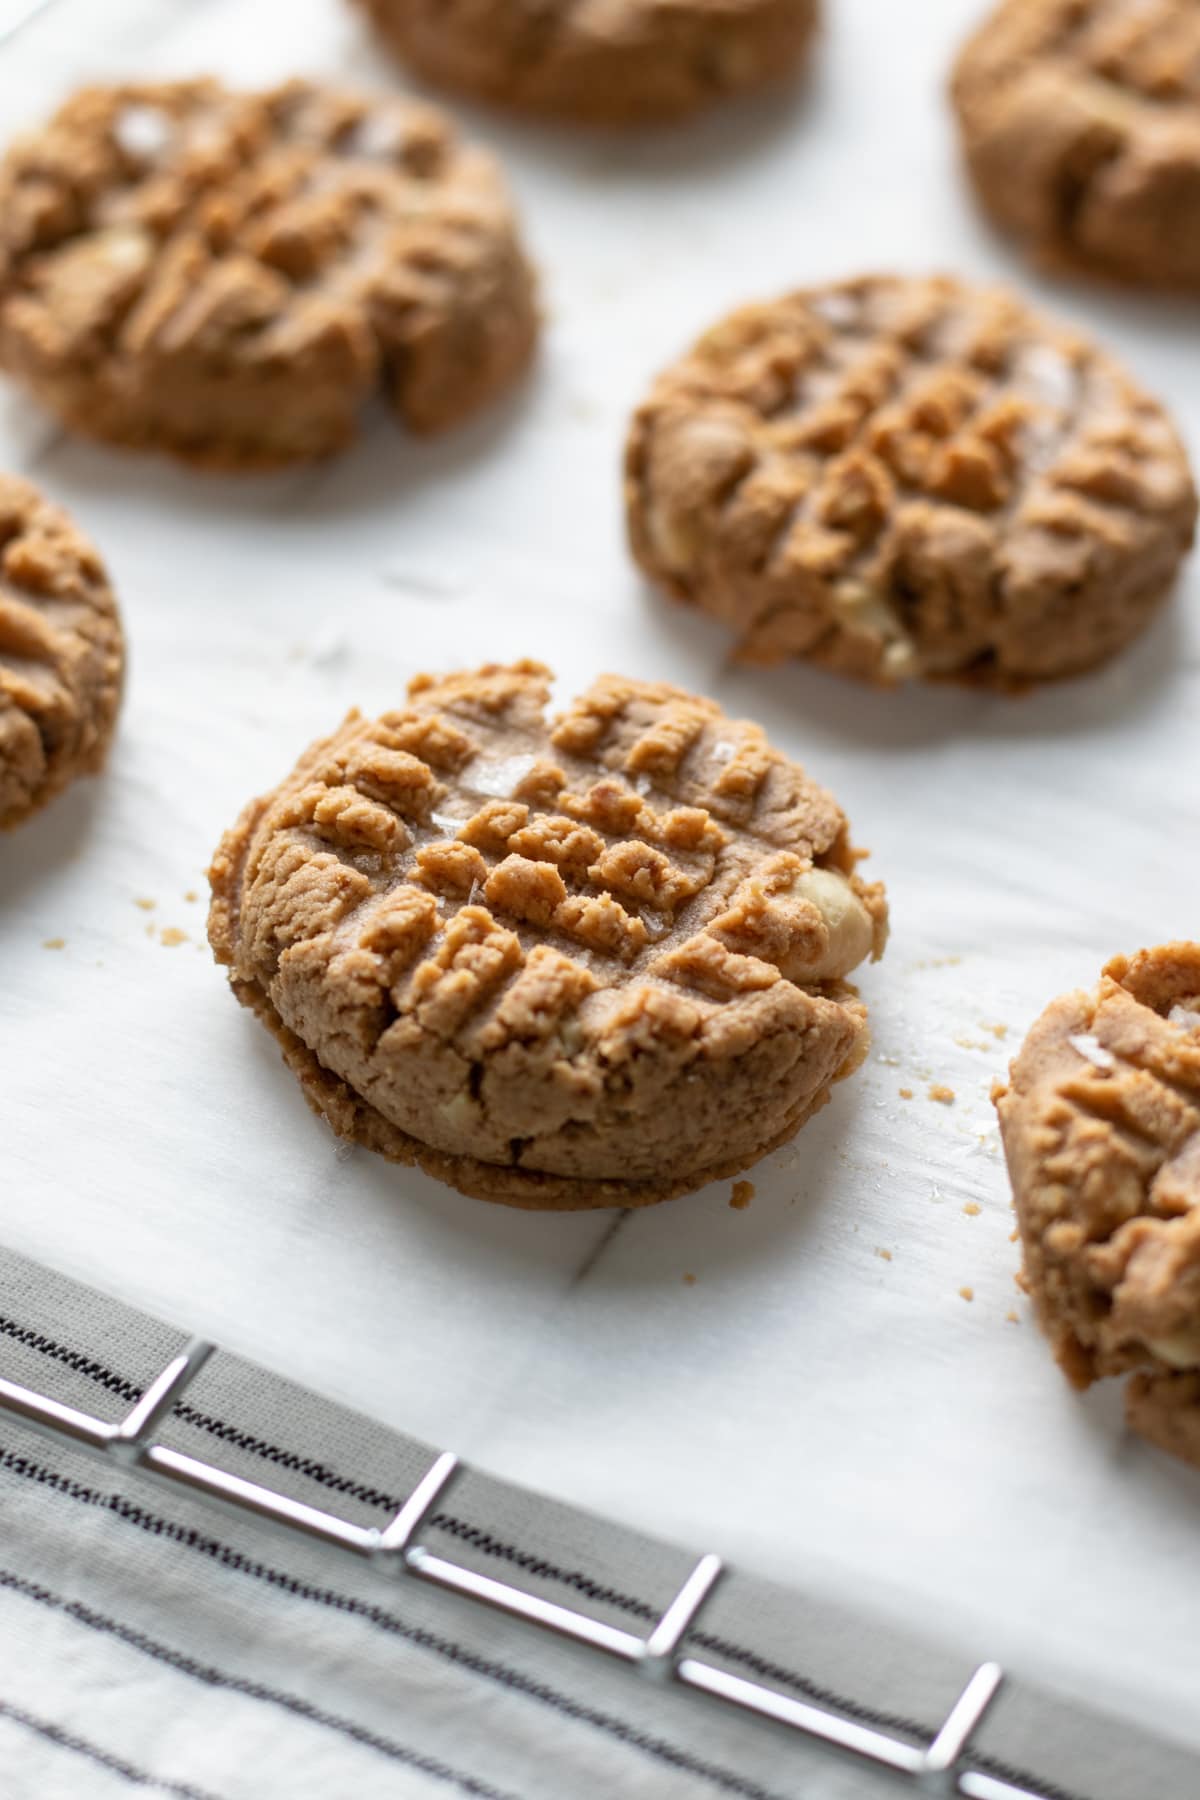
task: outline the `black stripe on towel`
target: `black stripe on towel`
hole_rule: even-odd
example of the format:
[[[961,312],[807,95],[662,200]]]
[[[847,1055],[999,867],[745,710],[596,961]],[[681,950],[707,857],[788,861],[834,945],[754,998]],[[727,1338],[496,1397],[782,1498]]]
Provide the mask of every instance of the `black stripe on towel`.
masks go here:
[[[764,1680],[789,1689],[818,1704],[881,1730],[899,1732],[919,1741],[931,1741],[935,1731],[926,1723],[873,1708],[699,1627],[688,1635],[687,1644],[719,1656]],[[565,1569],[534,1553],[493,1537],[487,1530],[447,1513],[435,1512],[427,1525],[529,1574],[567,1587],[580,1595],[649,1624],[657,1623],[659,1610],[576,1569]],[[186,1401],[175,1407],[175,1416],[223,1442],[299,1474],[330,1491],[346,1494],[381,1510],[396,1511],[404,1499],[341,1474],[320,1461],[277,1447],[230,1423],[200,1411]],[[141,1397],[142,1389],[94,1360],[0,1314],[0,1335],[7,1336],[68,1367],[132,1403]],[[982,1770],[1016,1785],[1039,1786],[1047,1800],[1087,1800],[1084,1796],[1046,1782],[995,1757],[978,1752],[976,1762]]]
[[[178,1800],[216,1800],[215,1796],[185,1784],[156,1776],[66,1730],[52,1721],[37,1717],[0,1699],[0,1718],[12,1721],[57,1746],[104,1768],[114,1775],[128,1782],[172,1795]]]
[[[571,1697],[541,1681],[424,1628],[410,1625],[377,1603],[318,1586],[247,1555],[219,1539],[156,1514],[118,1494],[104,1493],[35,1462],[32,1458],[0,1447],[0,1467],[79,1503],[100,1508],[147,1533],[203,1555],[223,1567],[258,1580],[280,1592],[358,1619],[487,1681],[537,1703],[574,1722],[593,1727],[632,1750],[700,1778],[744,1800],[784,1800],[782,1796],[751,1779],[700,1758],[613,1715]]]
[[[386,1757],[416,1769],[434,1779],[450,1783],[475,1800],[515,1800],[515,1796],[459,1772],[435,1758],[424,1755],[345,1718],[330,1713],[299,1696],[218,1669],[150,1637],[133,1626],[104,1615],[78,1601],[70,1601],[41,1585],[0,1567],[0,1588],[12,1591],[93,1630],[110,1636],[131,1648],[207,1686],[233,1692],[253,1700],[280,1707],[310,1723],[338,1733]]]

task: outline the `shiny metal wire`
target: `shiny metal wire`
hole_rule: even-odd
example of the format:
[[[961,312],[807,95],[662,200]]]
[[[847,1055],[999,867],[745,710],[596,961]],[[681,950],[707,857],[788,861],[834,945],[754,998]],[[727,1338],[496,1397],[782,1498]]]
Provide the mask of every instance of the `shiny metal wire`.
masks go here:
[[[302,1535],[370,1563],[384,1579],[413,1578],[612,1656],[646,1679],[678,1685],[797,1732],[801,1736],[893,1775],[899,1784],[922,1795],[963,1796],[967,1800],[1045,1800],[1042,1796],[971,1767],[970,1742],[1001,1687],[1003,1673],[996,1663],[985,1663],[974,1672],[931,1744],[919,1748],[819,1706],[735,1675],[686,1653],[684,1639],[725,1571],[718,1555],[703,1556],[648,1636],[638,1636],[443,1558],[418,1542],[421,1525],[463,1467],[452,1453],[439,1454],[390,1522],[382,1528],[360,1526],[155,1442],[156,1429],[216,1352],[214,1345],[194,1338],[160,1373],[119,1423],[111,1424],[8,1380],[0,1379],[0,1412],[55,1440],[116,1463],[143,1478],[277,1528]]]

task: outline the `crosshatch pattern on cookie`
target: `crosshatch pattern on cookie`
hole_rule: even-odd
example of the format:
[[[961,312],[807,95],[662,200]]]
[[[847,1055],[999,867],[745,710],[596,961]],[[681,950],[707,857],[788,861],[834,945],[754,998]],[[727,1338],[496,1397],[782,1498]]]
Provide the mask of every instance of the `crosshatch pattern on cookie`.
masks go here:
[[[1191,537],[1196,501],[1182,447],[1161,408],[1090,342],[1036,318],[1012,295],[943,281],[877,278],[809,292],[734,313],[662,376],[634,422],[627,454],[627,499],[634,550],[643,566],[677,596],[695,601],[734,626],[743,658],[770,662],[793,653],[886,681],[921,673],[1041,674],[1108,655],[1161,592]],[[1064,645],[1041,616],[1065,611]],[[1086,592],[1103,575],[1117,598]]]
[[[1169,1393],[1178,1402],[1188,1385],[1200,1395],[1200,945],[1176,944],[1109,962],[1096,993],[1072,995],[1054,1003],[1035,1027],[1014,1065],[1010,1087],[998,1100],[1024,1248],[1025,1278],[1065,1373],[1080,1387],[1101,1376],[1139,1373],[1129,1404],[1151,1409]],[[1200,1406],[1192,1406],[1190,1455],[1200,1460]]]
[[[1169,105],[1200,101],[1200,15],[1188,0],[1018,0],[1007,7],[1024,52],[1061,63],[1066,72],[1082,72],[1134,98]]]
[[[485,400],[526,360],[535,330],[532,284],[504,186],[491,158],[462,144],[443,115],[410,100],[369,99],[297,81],[263,94],[235,94],[210,81],[87,89],[68,101],[46,128],[15,143],[0,168],[0,354],[5,365],[77,428],[124,442],[157,442],[197,459],[254,464],[322,454],[347,440],[368,395],[379,387],[414,430],[441,429]]]
[[[14,826],[57,794],[74,776],[99,770],[106,755],[120,702],[124,661],[123,638],[115,601],[99,556],[67,516],[21,480],[0,475],[0,829]]]
[[[371,1064],[444,1046],[446,1132],[499,1155],[537,1156],[515,1128],[500,1143],[480,1114],[493,1072],[514,1076],[502,1110],[510,1126],[519,1111],[535,1139],[548,1128],[571,1134],[620,1101],[621,1067],[641,1060],[640,1085],[656,1067],[667,1084],[775,1039],[771,1078],[787,1088],[784,1115],[814,1104],[830,1080],[865,1052],[864,1012],[843,978],[883,945],[887,916],[881,887],[860,881],[841,809],[751,726],[672,688],[605,677],[547,728],[547,673],[534,663],[412,684],[410,706],[370,723],[353,714],[335,736],[311,750],[275,796],[251,809],[214,864],[213,944],[327,1066],[370,1082]],[[331,1002],[340,1044],[318,1041]],[[516,1077],[536,1085],[517,1102]],[[626,1097],[632,1119],[646,1099]]]
[[[955,69],[953,91],[962,122],[967,159],[984,202],[1000,221],[1049,259],[1134,283],[1200,289],[1200,12],[1192,0],[1002,0],[966,44]]]

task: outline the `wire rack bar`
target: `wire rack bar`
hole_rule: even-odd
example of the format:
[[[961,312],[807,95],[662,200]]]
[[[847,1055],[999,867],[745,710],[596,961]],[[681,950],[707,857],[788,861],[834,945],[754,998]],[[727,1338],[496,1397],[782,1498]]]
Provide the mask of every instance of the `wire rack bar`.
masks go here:
[[[611,1656],[650,1680],[673,1683],[795,1732],[810,1741],[873,1766],[917,1794],[978,1800],[1047,1800],[1044,1796],[969,1767],[970,1742],[1000,1690],[1004,1675],[996,1663],[985,1663],[973,1673],[933,1740],[923,1748],[865,1726],[831,1710],[734,1675],[713,1664],[682,1653],[683,1642],[725,1571],[719,1556],[703,1556],[649,1634],[644,1638],[443,1558],[416,1541],[423,1523],[463,1467],[451,1452],[439,1455],[385,1528],[363,1527],[153,1441],[153,1434],[217,1350],[211,1343],[195,1338],[163,1369],[119,1423],[109,1423],[6,1379],[0,1379],[0,1411],[55,1441],[93,1453],[161,1486],[184,1491],[237,1515],[290,1531],[366,1561],[387,1578],[411,1577]]]

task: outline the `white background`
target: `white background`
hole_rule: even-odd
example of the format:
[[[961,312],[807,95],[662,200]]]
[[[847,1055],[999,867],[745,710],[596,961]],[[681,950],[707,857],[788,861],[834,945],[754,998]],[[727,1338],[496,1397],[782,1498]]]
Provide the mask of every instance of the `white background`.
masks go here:
[[[1100,675],[1018,701],[924,688],[887,697],[799,667],[754,674],[729,667],[722,632],[650,595],[623,549],[617,469],[625,419],[651,374],[732,303],[867,268],[941,269],[1014,280],[1105,337],[1173,407],[1200,452],[1198,310],[1037,279],[977,220],[959,174],[942,81],[977,0],[828,0],[832,20],[807,89],[673,134],[584,139],[461,110],[507,156],[545,283],[547,327],[540,366],[512,401],[450,440],[415,445],[381,416],[340,462],[280,478],[219,479],[64,441],[19,395],[2,395],[0,463],[30,473],[96,537],[119,586],[131,648],[131,683],[112,768],[0,845],[0,1182],[4,1239],[519,1480],[787,1578],[905,1616],[1200,1744],[1194,1682],[1200,1647],[1194,1576],[1200,1476],[1124,1436],[1116,1393],[1070,1394],[1013,1285],[1017,1256],[988,1088],[1046,1000],[1094,978],[1107,955],[1199,929],[1200,571],[1134,653]],[[224,825],[348,707],[396,705],[412,671],[533,653],[555,664],[565,691],[606,668],[678,681],[756,719],[839,795],[893,898],[894,940],[863,984],[876,1030],[870,1066],[792,1146],[757,1168],[751,1209],[730,1210],[729,1184],[629,1219],[581,1277],[616,1215],[534,1216],[479,1204],[335,1143],[306,1108],[267,1035],[233,1002],[203,943],[202,871]],[[213,69],[246,80],[304,72],[396,81],[339,0],[61,0],[0,52],[0,113],[7,131],[87,75]],[[927,1098],[934,1081],[955,1089],[953,1107]]]

